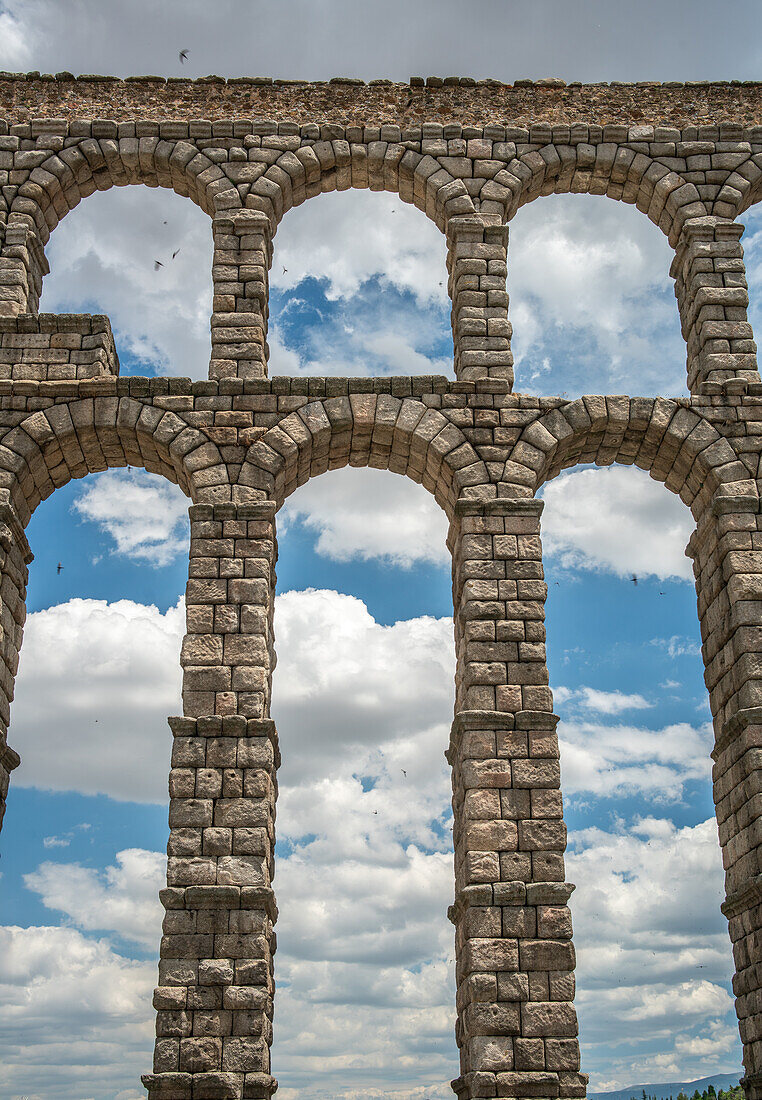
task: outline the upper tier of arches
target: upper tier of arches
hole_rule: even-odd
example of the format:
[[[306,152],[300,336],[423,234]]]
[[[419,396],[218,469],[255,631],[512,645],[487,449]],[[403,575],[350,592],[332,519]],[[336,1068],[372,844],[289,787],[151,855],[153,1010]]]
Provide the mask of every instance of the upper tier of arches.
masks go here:
[[[508,222],[522,205],[542,195],[569,193],[603,194],[638,206],[675,243],[685,219],[709,215],[731,219],[762,197],[762,153],[747,142],[736,142],[737,151],[712,153],[710,142],[701,142],[702,153],[694,152],[687,141],[680,156],[667,144],[636,140],[617,142],[549,142],[543,145],[480,138],[444,140],[350,142],[344,139],[320,140],[265,135],[258,147],[247,144],[247,138],[196,141],[145,137],[103,138],[85,137],[55,151],[41,150],[14,154],[25,177],[10,202],[3,199],[9,221],[31,219],[44,245],[60,219],[93,191],[135,183],[167,187],[197,203],[208,214],[238,208],[259,209],[269,215],[274,230],[287,210],[322,192],[356,187],[390,191],[423,210],[444,232],[451,216],[486,212]],[[720,158],[723,169],[718,170],[711,164]]]

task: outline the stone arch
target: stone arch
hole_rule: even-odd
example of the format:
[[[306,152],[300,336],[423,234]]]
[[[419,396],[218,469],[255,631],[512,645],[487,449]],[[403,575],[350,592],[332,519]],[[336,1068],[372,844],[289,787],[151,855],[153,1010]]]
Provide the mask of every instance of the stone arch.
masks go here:
[[[455,177],[433,156],[420,154],[399,143],[381,141],[351,145],[345,140],[326,140],[283,153],[252,186],[246,201],[247,208],[260,210],[269,215],[274,230],[286,212],[318,194],[353,188],[394,192],[403,201],[417,206],[445,233],[448,219],[454,215],[474,213],[476,208],[463,180]]]
[[[597,145],[584,144],[568,145],[550,144],[515,158],[482,189],[481,200],[502,206],[504,219],[510,221],[522,205],[542,196],[570,193],[604,195],[634,205],[665,233],[674,248],[677,243],[681,229],[686,219],[704,216],[709,212],[694,184],[686,181],[680,174],[641,152],[636,152],[624,145],[603,142]]]
[[[612,463],[635,464],[679,496],[697,519],[706,511],[714,494],[723,489],[728,495],[748,497],[758,502],[758,489],[749,472],[726,438],[720,434],[710,421],[689,407],[687,402],[662,398],[596,397],[583,398],[554,408],[526,427],[507,461],[503,477],[511,486],[511,496],[532,497],[542,485],[566,468],[581,463],[608,465]]]
[[[161,475],[179,486],[194,503],[230,498],[227,471],[216,445],[197,429],[189,426],[178,414],[127,397],[95,398],[58,404],[31,414],[0,438],[0,486],[24,527],[39,503],[74,478],[116,467],[136,466]]]
[[[41,165],[32,169],[27,179],[19,188],[10,209],[9,225],[26,225],[34,230],[43,246],[60,220],[84,198],[96,191],[132,184],[166,187],[195,202],[211,217],[216,210],[241,207],[240,195],[220,165],[209,158],[193,144],[185,140],[172,141],[156,138],[99,139],[90,137],[49,156]]]
[[[431,492],[451,519],[459,495],[495,494],[485,465],[461,431],[440,412],[412,398],[401,399],[385,394],[356,394],[313,402],[286,417],[249,448],[239,479],[240,492],[255,493],[261,498],[275,500],[278,507],[298,487],[320,473],[348,465],[384,469],[410,477]]]
[[[748,209],[762,200],[762,152],[751,153],[729,172],[720,189],[714,204],[712,213],[732,220]]]

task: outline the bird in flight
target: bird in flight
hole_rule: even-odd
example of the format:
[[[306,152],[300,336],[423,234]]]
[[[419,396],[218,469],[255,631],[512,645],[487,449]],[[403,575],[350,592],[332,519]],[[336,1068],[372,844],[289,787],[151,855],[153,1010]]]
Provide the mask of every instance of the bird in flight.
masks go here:
[[[638,586],[638,580],[637,575],[633,574],[631,577],[631,580],[634,586]]]
[[[184,64],[189,54],[189,49],[182,49],[179,53],[179,58],[182,64]]]
[[[288,269],[284,266],[283,267],[283,274],[287,273]]]
[[[158,260],[154,260],[154,270],[158,270],[164,266],[162,262]]]
[[[57,575],[61,575],[60,574],[64,568],[61,562],[58,562],[57,567]]]
[[[401,769],[403,776],[407,777],[407,773],[405,769]]]
[[[179,247],[178,249],[173,252],[172,254],[172,258],[174,261],[174,258],[178,255],[181,250]]]

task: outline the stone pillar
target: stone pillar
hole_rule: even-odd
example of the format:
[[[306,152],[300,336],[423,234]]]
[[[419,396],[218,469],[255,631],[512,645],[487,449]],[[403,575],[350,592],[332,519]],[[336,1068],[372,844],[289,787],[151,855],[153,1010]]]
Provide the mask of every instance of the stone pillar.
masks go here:
[[[271,676],[274,661],[272,626],[276,554],[274,503],[192,506],[190,566],[186,598],[188,630],[183,647],[185,717],[169,719],[174,736],[171,774],[167,888],[160,893],[166,910],[156,993],[157,1033],[153,1073],[142,1078],[152,1100],[176,1100],[269,1098],[278,1086],[270,1072],[276,908],[272,886],[275,806],[279,753],[275,726],[269,715]]]
[[[762,1100],[762,662],[762,518],[757,497],[720,492],[702,517],[686,551],[693,560],[702,633],[702,650],[715,730],[713,778],[717,820],[725,874],[726,900],[722,908],[728,920],[735,964],[734,988],[745,1070],[744,1086],[748,1100]]]
[[[527,499],[484,502],[460,499],[450,533],[457,656],[456,711],[448,757],[453,769],[456,896],[450,915],[456,930],[458,1038],[462,1074],[452,1085],[460,1100],[494,1097],[584,1097],[586,1077],[580,1073],[571,920],[567,902],[574,887],[564,881],[565,834],[560,787],[559,753],[545,658],[544,604],[545,596],[540,537],[541,501]]]
[[[739,241],[744,229],[740,224],[713,217],[701,217],[687,220],[682,227],[670,273],[674,279],[683,335],[687,343],[688,386],[691,393],[745,393],[749,382],[760,382],[752,330],[747,318],[748,293],[742,247]]]
[[[248,379],[267,377],[268,346],[266,340],[268,316],[269,284],[268,275],[272,260],[272,243],[273,229],[267,214],[252,210],[235,210],[216,214],[213,223],[214,246],[213,267],[213,312],[211,320],[212,349],[209,376],[213,379],[234,377]]]
[[[497,215],[470,215],[451,216],[447,225],[449,291],[452,303],[452,324],[454,347],[455,373],[458,380],[501,379],[513,386],[513,357],[510,349],[511,327],[508,317],[508,294],[506,289],[508,228]]]
[[[0,667],[0,829],[5,811],[10,774],[20,763],[20,756],[7,744],[7,732],[10,719],[10,706],[13,696],[26,611],[26,589],[28,578],[28,565],[33,558],[22,527],[9,502],[0,500],[0,656],[2,660]],[[7,490],[0,490],[0,495],[7,497]]]
[[[49,273],[49,268],[42,245],[30,218],[20,221],[12,221],[6,226],[3,243],[0,249],[0,316],[14,317],[24,313],[37,314],[39,306],[43,276]]]

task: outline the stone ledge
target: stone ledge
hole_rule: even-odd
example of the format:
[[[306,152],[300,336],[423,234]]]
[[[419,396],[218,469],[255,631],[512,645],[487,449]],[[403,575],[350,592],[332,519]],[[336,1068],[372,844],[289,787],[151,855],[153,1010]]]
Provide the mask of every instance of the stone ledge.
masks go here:
[[[725,917],[729,920],[755,905],[762,903],[762,874],[759,874],[730,894],[721,906],[721,910]]]
[[[21,759],[18,753],[5,743],[0,748],[0,768],[4,768],[6,772],[10,772],[20,765]]]
[[[739,733],[748,726],[753,724],[762,726],[762,707],[752,707],[739,710],[726,722],[721,733],[717,738],[711,753],[712,759],[716,762],[722,753],[732,745]]]
[[[528,883],[518,880],[471,885],[463,888],[456,896],[454,903],[448,909],[448,919],[455,925],[463,912],[470,907],[516,907],[546,905],[555,906],[563,906],[567,904],[571,895],[576,888],[574,884],[554,882],[532,882]]]
[[[240,715],[208,715],[199,717],[171,716],[167,719],[174,736],[196,736],[213,738],[224,737],[231,737],[235,738],[264,736],[274,742],[277,737],[276,727],[273,718],[251,718]]]
[[[444,754],[451,766],[456,760],[464,731],[493,729],[554,731],[559,721],[559,717],[551,712],[526,710],[513,712],[505,712],[494,710],[463,710],[456,714],[451,726],[450,743]]]
[[[189,514],[191,521],[259,520],[272,520],[278,508],[277,502],[273,500],[264,500],[237,504],[230,501],[212,505],[203,504],[189,506]]]
[[[540,516],[544,507],[544,501],[540,499],[531,497],[521,498],[508,498],[498,497],[487,500],[476,499],[463,496],[456,501],[455,514],[459,516],[472,515]]]

